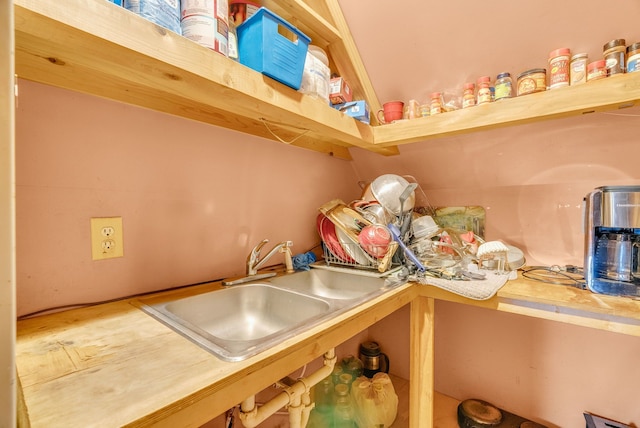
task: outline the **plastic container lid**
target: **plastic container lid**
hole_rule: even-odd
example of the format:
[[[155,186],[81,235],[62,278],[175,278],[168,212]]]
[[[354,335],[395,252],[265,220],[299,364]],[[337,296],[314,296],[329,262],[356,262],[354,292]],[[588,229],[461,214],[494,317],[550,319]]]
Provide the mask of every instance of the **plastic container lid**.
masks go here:
[[[536,69],[532,69],[522,72],[518,77],[518,79],[530,74],[541,73],[545,73],[546,75],[546,69],[542,68],[534,68]]]
[[[491,81],[491,80],[490,76],[482,76],[477,79],[478,84],[479,83],[487,83]]]
[[[329,63],[327,55],[325,51],[321,48],[315,45],[309,45],[308,48],[309,53],[310,53],[321,61],[328,67]]]
[[[574,54],[571,58],[572,61],[575,60],[586,58],[587,58],[588,54],[586,53],[576,53],[578,54]]]
[[[603,46],[603,51],[607,51],[609,49],[617,47],[626,45],[626,40],[624,39],[614,39],[607,43]]]
[[[640,42],[637,42],[632,44],[627,47],[627,53],[640,49]]]
[[[465,83],[463,87],[465,89],[473,89],[475,88],[475,84],[473,83]]]
[[[587,70],[590,71],[597,68],[604,68],[606,65],[606,61],[604,60],[599,60],[592,62],[587,65]]]
[[[508,72],[504,72],[502,73],[501,73],[497,75],[497,79],[505,78],[507,77],[511,77],[510,73]]]
[[[551,59],[560,56],[566,56],[570,55],[570,49],[568,48],[560,48],[553,51],[551,51],[549,55],[549,59]]]

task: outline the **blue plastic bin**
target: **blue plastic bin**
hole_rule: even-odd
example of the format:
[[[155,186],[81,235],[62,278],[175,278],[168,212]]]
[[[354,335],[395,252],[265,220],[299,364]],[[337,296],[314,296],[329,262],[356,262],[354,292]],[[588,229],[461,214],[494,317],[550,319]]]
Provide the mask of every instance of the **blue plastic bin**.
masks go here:
[[[305,61],[310,38],[286,21],[266,8],[262,7],[237,28],[239,51],[239,59],[242,64],[297,90],[300,88]]]

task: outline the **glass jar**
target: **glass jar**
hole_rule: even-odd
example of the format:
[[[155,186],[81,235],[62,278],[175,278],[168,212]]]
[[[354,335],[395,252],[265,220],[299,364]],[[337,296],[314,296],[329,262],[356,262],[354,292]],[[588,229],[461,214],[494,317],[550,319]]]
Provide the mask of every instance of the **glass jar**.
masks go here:
[[[597,80],[603,78],[607,77],[606,60],[599,60],[589,63],[587,67],[587,81]]]
[[[517,95],[519,96],[537,92],[546,91],[546,69],[542,68],[538,68],[525,71],[520,74],[517,79]]]
[[[343,384],[338,384],[335,388],[335,395],[336,399],[334,411],[334,428],[357,428],[355,420],[355,413],[347,385]]]
[[[627,55],[626,72],[629,73],[633,72],[640,71],[640,42],[636,42],[627,47]]]
[[[476,105],[475,91],[475,83],[465,83],[463,87],[462,108],[472,107]]]
[[[570,85],[576,85],[584,83],[587,81],[587,69],[588,55],[585,53],[580,53],[572,56],[570,64]]]
[[[443,104],[442,93],[440,92],[435,92],[431,94],[430,99],[431,99],[430,106],[430,116],[431,116],[442,113]]]
[[[502,99],[508,98],[512,98],[513,85],[512,79],[510,73],[506,72],[498,74],[495,83],[495,100],[498,101]]]
[[[617,74],[621,74],[625,72],[626,62],[626,43],[625,39],[614,39],[603,46],[603,54],[606,64],[607,76],[611,76]]]
[[[567,86],[569,85],[570,48],[561,48],[550,52],[548,61],[549,65],[549,89],[554,89]]]
[[[477,93],[477,105],[488,103],[492,101],[492,97],[490,85],[490,76],[481,76],[477,81],[478,92]]]

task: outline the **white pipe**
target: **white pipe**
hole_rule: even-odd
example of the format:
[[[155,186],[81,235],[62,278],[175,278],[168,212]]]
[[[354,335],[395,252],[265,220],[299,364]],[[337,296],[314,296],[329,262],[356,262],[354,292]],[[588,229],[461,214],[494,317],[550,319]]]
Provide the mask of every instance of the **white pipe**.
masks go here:
[[[335,349],[333,348],[324,353],[323,367],[307,377],[299,380],[259,408],[255,404],[255,396],[251,396],[244,400],[241,404],[239,415],[243,425],[247,428],[253,428],[284,407],[299,403],[298,406],[293,405],[294,415],[290,415],[290,421],[292,417],[302,423],[304,410],[301,405],[303,395],[308,395],[312,387],[324,379],[332,373],[337,359],[335,355]],[[300,418],[296,416],[299,408]],[[302,427],[306,426],[306,420],[303,425],[297,425]],[[308,400],[310,404],[310,397]],[[292,428],[296,426],[291,425]]]
[[[306,427],[309,419],[311,410],[315,407],[315,402],[311,402],[310,392],[306,391],[302,397],[302,402],[303,406],[301,418],[301,428]]]

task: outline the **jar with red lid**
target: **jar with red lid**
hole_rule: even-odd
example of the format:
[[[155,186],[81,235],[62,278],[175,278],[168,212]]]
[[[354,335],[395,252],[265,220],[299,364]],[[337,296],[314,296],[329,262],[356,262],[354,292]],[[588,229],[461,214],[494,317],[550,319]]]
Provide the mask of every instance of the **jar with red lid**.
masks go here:
[[[476,105],[475,91],[475,83],[465,83],[463,87],[462,108],[472,107]]]
[[[430,97],[431,101],[430,106],[430,116],[431,116],[442,113],[443,109],[443,100],[442,93],[440,92],[433,92]]]
[[[611,76],[617,74],[621,74],[625,72],[626,62],[626,43],[625,39],[614,39],[603,46],[603,54],[606,64],[607,76]]]
[[[607,78],[606,60],[599,60],[589,63],[587,66],[587,81],[598,80],[598,79]]]
[[[491,102],[492,100],[492,95],[490,85],[491,80],[490,76],[483,76],[477,79],[478,92],[477,93],[477,103],[478,105]]]
[[[554,89],[567,86],[569,85],[570,48],[561,48],[550,52],[548,61],[549,65],[549,89]]]

